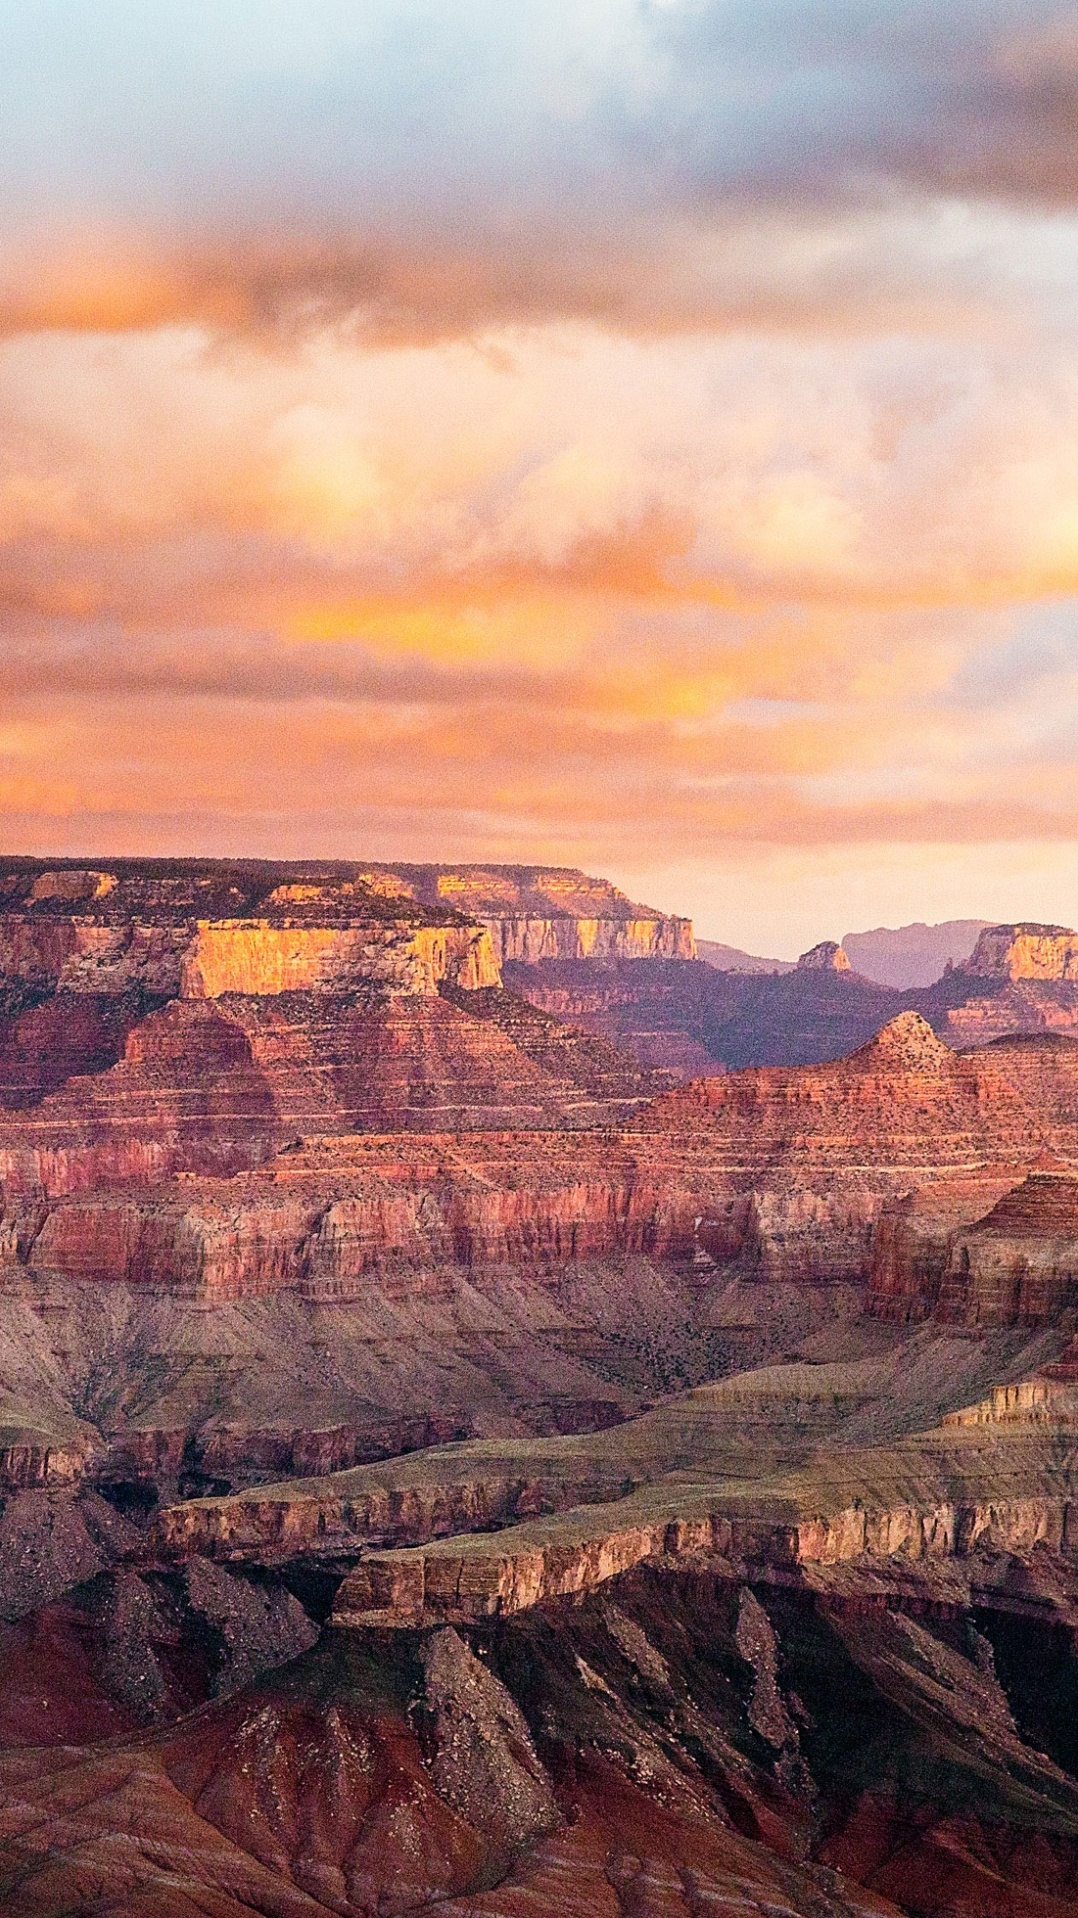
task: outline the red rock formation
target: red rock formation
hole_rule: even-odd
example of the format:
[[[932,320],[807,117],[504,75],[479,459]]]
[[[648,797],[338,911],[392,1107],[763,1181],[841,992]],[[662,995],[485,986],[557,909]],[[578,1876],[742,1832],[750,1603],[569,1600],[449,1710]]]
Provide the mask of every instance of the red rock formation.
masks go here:
[[[933,1181],[885,1205],[876,1224],[867,1300],[868,1309],[877,1317],[898,1322],[923,1320],[939,1311],[941,1291],[956,1234],[979,1219],[1022,1179],[1019,1167],[989,1167],[974,1174]]]
[[[862,1278],[869,1268],[872,1224],[883,1200],[947,1172],[969,1174],[1007,1159],[1019,1171],[1046,1145],[1075,1150],[1070,1064],[1051,1051],[1045,1097],[1036,1099],[1037,1073],[1019,1048],[955,1056],[915,1014],[904,1014],[850,1060],[799,1071],[760,1069],[698,1083],[663,1099],[621,1136],[518,1133],[415,1142],[326,1136],[389,1115],[405,1125],[438,1122],[449,1073],[459,1071],[462,1020],[474,1039],[471,1084],[460,1074],[451,1096],[482,1098],[478,1108],[448,1107],[452,1116],[490,1115],[515,1059],[529,1063],[493,1020],[475,1021],[443,1002],[404,1002],[368,1015],[348,1005],[332,1028],[319,998],[317,1015],[280,999],[175,1003],[133,1031],[122,1063],[94,1080],[77,1081],[35,1110],[31,1138],[12,1121],[0,1132],[8,1210],[7,1256],[64,1272],[171,1282],[222,1297],[291,1286],[314,1296],[354,1296],[372,1274],[434,1270],[447,1260],[466,1269],[565,1262],[628,1253],[689,1257],[695,1248],[764,1278]],[[179,1165],[201,1171],[202,1183],[110,1194],[102,1182],[158,1178]],[[273,1158],[263,1171],[241,1169],[270,1151],[283,1132],[306,1132],[312,1143]],[[522,1066],[514,1088],[518,1099],[532,1091]],[[451,1051],[439,1064],[437,1034],[448,1034]],[[557,1084],[532,1080],[535,1097]]]
[[[1066,1112],[1059,1123],[1051,1106],[1037,1119],[1014,1083],[1016,1078],[991,1052],[957,1054],[939,1040],[921,1016],[907,1011],[885,1025],[874,1039],[845,1059],[801,1069],[757,1068],[696,1082],[657,1101],[650,1123],[675,1129],[706,1128],[719,1164],[734,1151],[743,1165],[749,1156],[742,1141],[750,1137],[755,1163],[773,1168],[786,1162],[851,1168],[852,1160],[867,1168],[976,1165],[1004,1157],[1007,1146],[1034,1155],[1048,1132],[1073,1144]]]
[[[989,1212],[950,1235],[946,1268],[941,1283],[938,1316],[970,1324],[1003,1325],[1061,1324],[1078,1314],[1078,1173],[1037,1171],[1002,1196]]]
[[[833,941],[822,941],[801,955],[796,963],[801,970],[812,971],[850,972],[851,968],[849,959],[841,945]]]
[[[142,1188],[96,1189],[13,1215],[7,1240],[8,1256],[58,1273],[195,1290],[219,1299],[291,1288],[311,1297],[353,1297],[392,1274],[433,1273],[448,1264],[470,1269],[555,1266],[619,1252],[691,1257],[706,1171],[671,1189],[663,1166],[651,1170],[613,1137],[586,1136],[579,1146],[554,1135],[499,1135],[473,1149],[461,1138],[411,1145],[399,1137],[328,1141],[284,1154],[261,1171]]]
[[[485,925],[500,963],[515,961],[692,959],[696,952],[691,921],[636,905],[608,881],[592,878],[575,869],[517,866],[371,866],[364,876],[391,889],[393,896],[409,896],[433,908],[448,905]]]
[[[1078,1852],[1075,1783],[1063,1764],[1016,1730],[1027,1700],[1007,1656],[997,1677],[989,1638],[878,1610],[864,1618],[835,1606],[765,1594],[765,1604],[729,1578],[642,1570],[620,1581],[614,1601],[589,1600],[555,1619],[530,1612],[477,1634],[444,1629],[423,1639],[332,1636],[284,1671],[171,1727],[95,1748],[20,1749],[0,1759],[0,1884],[11,1918],[82,1909],[90,1899],[165,1918],[211,1909],[217,1918],[318,1918],[436,1907],[450,1918],[577,1918],[761,1911],[826,1918],[954,1918],[1067,1918]]]
[[[1031,979],[1052,980],[1078,980],[1078,935],[1066,927],[1021,923],[987,928],[980,934],[971,956],[964,964],[963,971],[975,978],[984,977],[1014,981]]]

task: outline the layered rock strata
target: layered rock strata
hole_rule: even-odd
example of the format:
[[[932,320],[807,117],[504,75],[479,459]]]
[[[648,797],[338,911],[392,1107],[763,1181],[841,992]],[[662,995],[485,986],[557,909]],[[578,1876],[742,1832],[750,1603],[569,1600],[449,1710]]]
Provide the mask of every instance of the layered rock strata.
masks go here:
[[[1075,1428],[1027,1390],[1060,1341],[845,1324],[801,1362],[738,1374],[592,1439],[447,1447],[346,1475],[348,1486],[294,1487],[294,1520],[273,1538],[259,1529],[290,1488],[179,1505],[146,1533],[87,1496],[26,1492],[0,1515],[0,1750],[0,1897],[17,1918],[109,1902],[183,1918],[193,1910],[359,1918],[375,1908],[563,1915],[762,1910],[824,1918],[1067,1917],[1077,1849]],[[379,1549],[375,1524],[405,1540],[431,1525],[503,1528]],[[210,1542],[187,1522],[229,1511]],[[53,1510],[51,1527],[32,1526],[28,1505]],[[517,1483],[517,1506],[489,1493]]]
[[[972,1578],[982,1592],[993,1587],[993,1560],[1045,1552],[1064,1569],[1055,1604],[1059,1621],[1078,1629],[1078,1428],[1072,1422],[1012,1419],[1006,1422],[960,1421],[889,1448],[819,1457],[807,1468],[749,1485],[701,1484],[699,1467],[636,1492],[614,1505],[598,1505],[489,1534],[473,1534],[410,1549],[369,1552],[348,1576],[337,1595],[334,1617],[339,1625],[415,1627],[437,1621],[468,1623],[586,1594],[648,1559],[722,1561],[736,1579],[792,1584],[828,1568],[865,1566],[874,1575],[871,1590],[883,1591],[892,1561],[898,1561],[900,1596],[917,1587],[911,1568],[926,1564],[925,1594],[946,1592],[948,1581],[932,1577],[938,1561],[988,1560],[988,1575]],[[1013,1575],[1009,1582],[1010,1604],[1021,1610],[1023,1594]]]
[[[486,1530],[581,1504],[608,1501],[600,1518],[582,1516],[589,1537],[624,1525],[633,1530],[685,1516],[710,1520],[717,1485],[736,1510],[740,1489],[787,1478],[833,1440],[855,1444],[895,1436],[968,1402],[991,1379],[1027,1379],[1031,1363],[1059,1351],[1059,1339],[1000,1334],[982,1344],[929,1330],[913,1336],[879,1334],[883,1349],[875,1356],[747,1370],[667,1401],[645,1414],[587,1436],[475,1441],[449,1446],[315,1480],[258,1486],[234,1495],[191,1500],[163,1510],[153,1534],[161,1550],[174,1557],[196,1552],[231,1561],[316,1551],[338,1554],[375,1545],[411,1546],[452,1532]],[[857,1344],[853,1329],[833,1322],[827,1337],[833,1350]]]
[[[576,869],[521,866],[372,866],[365,875],[370,881],[435,908],[446,904],[484,924],[499,962],[689,959],[696,957],[691,920],[659,913],[635,903],[608,881],[590,877]]]
[[[1078,981],[1078,936],[1069,928],[1045,924],[1019,923],[985,928],[979,936],[970,958],[964,962],[963,970],[975,978],[988,977],[1013,981],[1033,979]]]
[[[938,1182],[885,1207],[877,1225],[867,1304],[878,1317],[910,1321],[927,1316],[967,1325],[1055,1325],[1072,1328],[1078,1320],[1078,1172],[1057,1162],[1052,1170],[1043,1162],[1023,1180],[1001,1168],[964,1181]]]
[[[871,1268],[873,1224],[884,1201],[941,1176],[970,1176],[1006,1161],[1017,1179],[1045,1148],[1077,1154],[1078,1057],[1052,1055],[1045,1098],[1021,1046],[955,1056],[915,1014],[904,1014],[850,1060],[802,1071],[756,1070],[705,1081],[667,1096],[621,1133],[485,1133],[417,1139],[357,1136],[387,1108],[410,1126],[416,1110],[415,1079],[406,1094],[394,1088],[399,1053],[364,1049],[372,1029],[363,1013],[345,1006],[334,1028],[270,1012],[276,1001],[168,1006],[134,1031],[119,1066],[42,1101],[29,1128],[23,1118],[0,1127],[0,1167],[6,1192],[2,1244],[13,1266],[168,1286],[222,1298],[289,1288],[311,1298],[349,1297],[393,1273],[551,1265],[630,1254],[702,1261],[768,1280],[862,1280]],[[438,1001],[422,1017],[415,1047],[436,1070],[436,1033],[464,1015]],[[549,1097],[537,1065],[518,1049],[517,1099]],[[511,1043],[495,1020],[472,1020],[480,1061]],[[502,1067],[491,1085],[471,1088],[478,1106],[448,1108],[457,1118],[491,1118]],[[435,1123],[446,1093],[434,1077],[421,1110]],[[164,1176],[179,1168],[200,1173],[199,1182]],[[269,1157],[292,1128],[301,1137]]]
[[[228,1171],[265,1157],[297,1132],[601,1124],[625,1118],[659,1087],[631,1056],[503,994],[498,959],[488,924],[455,909],[460,888],[405,883],[359,867],[119,860],[101,868],[0,861],[0,1177],[7,1186],[49,1190],[167,1174],[170,1170]],[[666,921],[643,914],[659,946]],[[614,925],[630,906],[609,900]],[[579,906],[597,902],[582,879]]]
[[[354,876],[355,869],[206,862],[116,861],[103,868],[79,868],[66,861],[47,868],[11,860],[0,862],[0,978],[8,995],[68,992],[112,995],[135,989],[152,997],[214,998],[230,992],[259,994],[366,983],[404,992],[434,992],[442,980],[473,986],[497,984],[501,976],[487,930],[450,907],[430,908],[404,896],[389,899]]]

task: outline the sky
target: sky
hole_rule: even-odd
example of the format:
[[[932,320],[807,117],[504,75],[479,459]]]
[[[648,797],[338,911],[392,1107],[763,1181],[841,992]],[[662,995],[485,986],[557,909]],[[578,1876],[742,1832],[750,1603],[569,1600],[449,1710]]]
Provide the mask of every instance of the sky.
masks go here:
[[[1078,19],[1048,0],[385,0],[0,0],[0,848],[43,853],[202,853],[581,864],[652,904],[693,914],[701,934],[784,956],[857,927],[964,916],[1078,921]]]

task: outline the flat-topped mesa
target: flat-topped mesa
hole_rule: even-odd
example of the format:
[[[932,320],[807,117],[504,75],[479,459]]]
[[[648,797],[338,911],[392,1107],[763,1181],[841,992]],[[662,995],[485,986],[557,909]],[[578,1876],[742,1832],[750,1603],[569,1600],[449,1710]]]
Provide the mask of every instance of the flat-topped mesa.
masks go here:
[[[981,933],[972,954],[961,970],[974,977],[1001,980],[1078,981],[1078,934],[1066,927],[1033,923],[1017,923],[990,927]]]
[[[593,878],[576,869],[527,866],[429,865],[371,865],[362,875],[369,885],[386,890],[387,896],[411,898],[433,909],[448,906],[487,929],[498,963],[591,959],[692,959],[697,955],[691,920],[636,904],[609,881]]]
[[[849,972],[852,968],[848,956],[841,945],[833,941],[823,941],[801,954],[797,962],[798,969],[805,971]]]
[[[152,999],[278,994],[291,991],[342,991],[364,984],[395,994],[432,995],[443,982],[467,989],[500,984],[498,956],[486,926],[445,902],[432,904],[367,884],[356,866],[297,863],[286,865],[216,861],[114,861],[91,867],[68,862],[0,861],[0,988],[13,1003],[55,992],[114,995],[136,991]]]

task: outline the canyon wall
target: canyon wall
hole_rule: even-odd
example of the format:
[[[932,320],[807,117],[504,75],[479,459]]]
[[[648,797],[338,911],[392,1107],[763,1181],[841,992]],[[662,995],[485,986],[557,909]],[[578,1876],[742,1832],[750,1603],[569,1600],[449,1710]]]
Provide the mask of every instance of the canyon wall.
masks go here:
[[[1070,928],[1030,923],[991,926],[981,932],[969,958],[963,962],[962,970],[973,977],[1017,980],[1078,980],[1078,936]]]
[[[461,1013],[439,998],[375,1016],[324,1000],[325,1023],[281,998],[176,1002],[134,1027],[119,1065],[68,1087],[0,1124],[6,1256],[62,1273],[180,1286],[222,1298],[292,1288],[313,1297],[351,1296],[375,1274],[549,1266],[627,1254],[692,1260],[771,1282],[863,1281],[872,1266],[874,1225],[885,1203],[946,1176],[970,1179],[1002,1166],[1013,1185],[1046,1149],[1078,1157],[1078,1059],[1036,1041],[965,1055],[951,1053],[916,1014],[904,1014],[848,1060],[809,1069],[757,1069],[701,1081],[660,1098],[619,1130],[567,1130],[550,1085],[491,1020],[464,1020],[475,1047],[461,1056]],[[386,1112],[406,1126],[415,1107],[415,1059],[429,1062],[426,1143],[402,1133],[364,1139]],[[436,1132],[448,1094],[455,1119],[520,1115],[531,1129]],[[902,1287],[878,1277],[876,1299]],[[437,1069],[443,1039],[450,1062]]]
[[[499,963],[605,959],[641,960],[694,958],[696,948],[690,919],[658,913],[634,903],[608,881],[590,877],[575,869],[516,866],[425,866],[371,867],[368,878],[431,906],[445,904],[481,922],[488,930]]]

